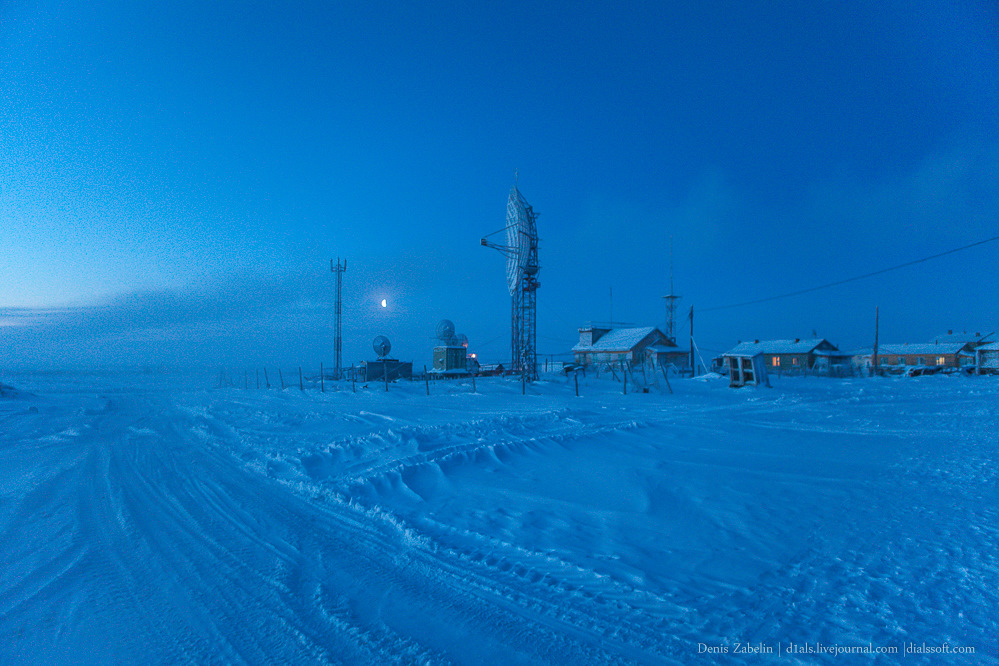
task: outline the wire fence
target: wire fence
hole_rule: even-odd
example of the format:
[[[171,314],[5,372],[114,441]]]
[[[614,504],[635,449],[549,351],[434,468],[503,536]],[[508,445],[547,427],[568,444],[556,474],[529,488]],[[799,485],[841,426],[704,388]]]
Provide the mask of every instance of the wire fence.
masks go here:
[[[506,386],[519,383],[522,394],[530,393],[533,384],[521,373],[504,371],[503,366],[483,366],[479,372],[434,370],[426,367],[415,369],[409,363],[385,366],[370,364],[344,368],[339,372],[322,364],[317,368],[301,366],[268,366],[235,369],[222,367],[218,371],[216,387],[250,391],[287,390],[329,392],[380,389],[388,391],[394,386],[422,384],[427,395],[434,393],[478,393],[483,384],[497,378],[504,381]],[[673,392],[669,378],[683,376],[682,370],[674,366],[650,362],[634,363],[629,361],[601,362],[584,365],[546,359],[539,363],[540,382],[564,382],[578,397],[581,388],[589,385],[588,379],[611,381],[621,384],[622,393]]]

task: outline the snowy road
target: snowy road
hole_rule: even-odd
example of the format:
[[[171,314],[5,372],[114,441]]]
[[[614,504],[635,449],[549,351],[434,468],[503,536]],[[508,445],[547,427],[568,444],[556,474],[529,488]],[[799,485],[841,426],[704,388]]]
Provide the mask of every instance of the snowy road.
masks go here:
[[[427,399],[421,386],[355,393],[211,390],[150,377],[118,378],[21,378],[21,387],[34,393],[0,399],[0,663],[706,663],[697,645],[770,644],[974,646],[975,655],[868,657],[866,663],[997,663],[999,568],[996,461],[999,388],[986,380],[933,377],[919,383],[786,381],[771,391],[729,391],[719,384],[683,382],[675,395],[620,395],[611,383],[589,382],[579,400],[556,381],[539,385],[531,397],[498,380],[472,395],[457,385]],[[836,657],[769,654],[751,657],[765,663],[834,663]],[[747,659],[711,654],[711,661]]]

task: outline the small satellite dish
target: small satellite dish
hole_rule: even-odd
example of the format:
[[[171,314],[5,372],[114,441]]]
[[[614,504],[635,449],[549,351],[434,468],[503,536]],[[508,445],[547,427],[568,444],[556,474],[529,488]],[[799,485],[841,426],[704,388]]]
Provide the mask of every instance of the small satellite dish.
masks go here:
[[[436,337],[442,341],[447,342],[454,336],[455,330],[454,324],[450,320],[444,319],[438,322],[436,329]]]
[[[468,337],[464,334],[458,334],[454,337],[456,337],[456,346],[461,346],[467,348],[469,344]]]
[[[374,350],[378,355],[380,357],[384,357],[391,351],[391,343],[387,337],[380,335],[373,340],[372,346]]]

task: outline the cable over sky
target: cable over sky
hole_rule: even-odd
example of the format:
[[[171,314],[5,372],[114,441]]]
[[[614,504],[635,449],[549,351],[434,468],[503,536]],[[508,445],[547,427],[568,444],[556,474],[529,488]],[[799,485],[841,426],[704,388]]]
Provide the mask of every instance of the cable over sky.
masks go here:
[[[821,285],[773,296],[726,305],[701,308],[697,308],[698,313],[716,311],[773,301],[813,292],[868,278],[925,262],[999,240],[999,236],[995,236],[956,248],[886,268]]]

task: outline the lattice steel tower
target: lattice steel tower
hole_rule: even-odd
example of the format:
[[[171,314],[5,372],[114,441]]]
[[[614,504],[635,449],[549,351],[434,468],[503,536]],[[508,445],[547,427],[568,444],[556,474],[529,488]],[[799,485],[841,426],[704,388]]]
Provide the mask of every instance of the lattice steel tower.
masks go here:
[[[482,238],[481,245],[498,250],[507,257],[507,276],[508,290],[511,296],[511,357],[512,369],[532,381],[538,379],[537,364],[537,310],[536,293],[541,284],[537,278],[540,268],[538,257],[538,238],[536,224],[536,214],[515,186],[511,189],[506,208],[506,227]],[[505,231],[506,245],[490,242],[487,237]]]
[[[342,378],[342,339],[341,335],[342,315],[342,278],[343,274],[346,270],[346,259],[341,263],[339,256],[335,263],[331,258],[331,271],[336,275],[335,292],[335,329],[334,352],[335,357],[334,374],[334,379],[338,380]]]
[[[676,332],[675,327],[675,315],[677,304],[677,300],[682,297],[675,293],[673,281],[673,243],[671,235],[670,240],[670,293],[662,297],[666,300],[666,336],[675,343],[676,341],[675,336]]]

